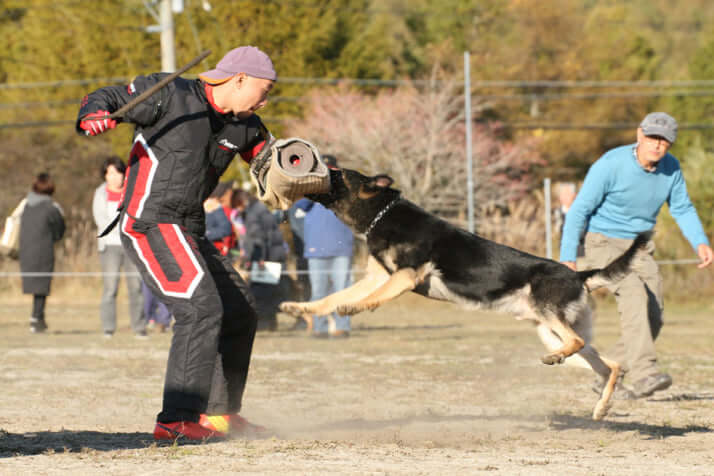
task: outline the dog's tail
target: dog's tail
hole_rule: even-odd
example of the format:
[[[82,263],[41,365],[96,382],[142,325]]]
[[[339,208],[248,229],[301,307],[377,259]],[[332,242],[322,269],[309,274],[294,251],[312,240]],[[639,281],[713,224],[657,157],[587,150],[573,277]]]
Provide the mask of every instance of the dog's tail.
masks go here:
[[[639,249],[644,248],[651,238],[653,233],[651,230],[645,232],[639,233],[629,248],[622,255],[602,269],[595,269],[577,272],[578,277],[587,287],[591,291],[616,282],[623,278],[629,272],[631,263],[633,258]]]

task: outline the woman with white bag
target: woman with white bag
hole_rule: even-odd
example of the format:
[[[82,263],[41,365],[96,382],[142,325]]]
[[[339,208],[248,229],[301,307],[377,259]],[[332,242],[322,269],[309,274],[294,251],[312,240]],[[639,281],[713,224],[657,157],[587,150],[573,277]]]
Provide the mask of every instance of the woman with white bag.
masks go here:
[[[30,321],[30,331],[34,333],[44,332],[47,328],[44,311],[47,297],[50,293],[50,288],[54,266],[54,243],[61,239],[65,230],[65,224],[61,207],[50,198],[55,188],[54,183],[48,173],[39,173],[36,178],[31,190],[27,196],[25,206],[21,217],[19,255],[20,269],[23,274],[22,279],[23,293],[33,295],[33,306]]]
[[[2,235],[0,238],[0,255],[9,257],[13,259],[18,259],[19,242],[20,220],[27,200],[24,197],[11,215],[6,218]]]

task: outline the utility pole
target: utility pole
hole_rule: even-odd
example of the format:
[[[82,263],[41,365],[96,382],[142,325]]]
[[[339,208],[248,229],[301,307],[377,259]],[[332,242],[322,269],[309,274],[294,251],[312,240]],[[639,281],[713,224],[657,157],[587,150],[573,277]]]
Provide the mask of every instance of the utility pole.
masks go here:
[[[466,168],[467,176],[467,216],[468,231],[474,233],[474,191],[472,147],[472,131],[471,94],[470,71],[470,52],[464,52],[464,95],[465,105],[464,103],[465,115]]]
[[[172,0],[161,0],[159,13],[160,25],[160,38],[161,50],[162,72],[176,72],[176,67],[174,37],[174,28],[172,4]]]

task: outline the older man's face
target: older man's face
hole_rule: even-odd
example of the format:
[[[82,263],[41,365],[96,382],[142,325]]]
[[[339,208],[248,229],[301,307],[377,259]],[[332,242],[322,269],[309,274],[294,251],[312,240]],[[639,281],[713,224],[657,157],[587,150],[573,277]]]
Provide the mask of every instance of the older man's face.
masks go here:
[[[638,128],[637,133],[638,145],[638,157],[642,160],[652,163],[656,163],[665,156],[672,144],[661,136],[645,136],[641,128]]]

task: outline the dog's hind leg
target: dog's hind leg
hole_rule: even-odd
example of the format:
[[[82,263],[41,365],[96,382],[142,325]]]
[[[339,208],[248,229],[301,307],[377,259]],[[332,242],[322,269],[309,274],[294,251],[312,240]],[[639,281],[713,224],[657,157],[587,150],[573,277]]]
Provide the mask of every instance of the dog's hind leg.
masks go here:
[[[584,348],[580,350],[577,355],[585,359],[595,372],[604,377],[606,382],[593,411],[593,420],[600,420],[606,415],[611,406],[611,401],[620,371],[620,365],[616,362],[601,356],[594,347],[587,344]]]
[[[611,406],[611,401],[620,371],[620,365],[616,362],[599,355],[597,351],[593,348],[588,346],[594,355],[594,359],[605,365],[609,368],[609,374],[599,400],[597,402],[593,412],[593,420],[601,420],[608,412]],[[594,365],[592,369],[596,369]]]
[[[575,317],[574,322],[571,326],[573,331],[586,342],[583,349],[587,349],[592,339],[592,316],[590,308],[586,305],[576,308],[574,312]],[[536,321],[537,325],[536,331],[539,337],[549,352],[555,352],[563,346],[563,340],[542,320]],[[594,365],[579,354],[584,352],[581,350],[580,352],[572,355],[565,360],[564,364],[570,366],[582,368],[591,369],[606,379],[609,374],[609,368],[604,365]]]
[[[560,347],[552,351],[541,358],[542,362],[548,365],[552,365],[556,363],[562,363],[569,357],[581,350],[585,345],[584,340],[563,320],[552,317],[547,320],[545,324],[549,327],[551,331],[555,332],[560,339],[562,344]]]
[[[537,334],[544,345],[549,352],[555,352],[562,347],[563,341],[551,330],[549,326],[542,322],[537,324],[536,330]],[[563,364],[580,368],[591,369],[592,367],[588,361],[576,353],[567,358]],[[587,348],[589,344],[586,344],[583,349]]]
[[[613,394],[620,368],[619,364],[600,355],[595,348],[586,343],[577,353],[572,355],[566,359],[565,363],[584,368],[590,368],[607,380],[599,399],[593,411],[593,420],[600,420],[606,415],[611,406],[611,399]],[[562,347],[562,340],[545,323],[540,323],[537,328],[537,332],[541,340],[549,351],[556,352]]]

